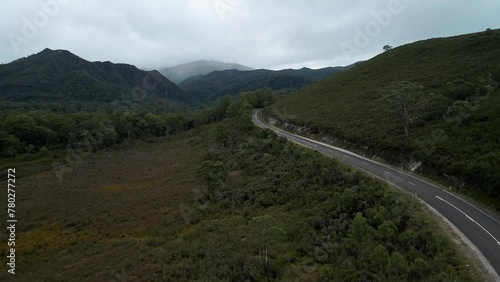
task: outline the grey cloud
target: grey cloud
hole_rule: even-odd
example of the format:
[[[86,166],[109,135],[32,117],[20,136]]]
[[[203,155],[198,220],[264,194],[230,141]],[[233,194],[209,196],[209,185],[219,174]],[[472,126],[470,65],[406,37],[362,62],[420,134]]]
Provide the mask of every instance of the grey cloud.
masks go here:
[[[7,63],[17,58],[41,51],[45,47],[56,49],[66,49],[86,59],[128,63],[147,68],[156,68],[201,59],[211,59],[244,64],[257,68],[318,67],[349,64],[355,61],[368,59],[380,52],[385,44],[398,45],[438,36],[449,36],[500,27],[500,20],[496,14],[500,9],[500,2],[492,0],[465,1],[399,0],[402,9],[401,13],[391,15],[391,20],[387,26],[381,26],[375,36],[369,36],[368,44],[359,49],[355,42],[358,30],[363,30],[375,20],[373,14],[385,11],[392,0],[364,1],[316,0],[309,1],[289,0],[151,0],[147,1],[117,0],[100,1],[66,0],[67,4],[59,4],[59,11],[48,17],[47,24],[39,28],[34,37],[19,45],[19,52],[15,52],[9,39],[14,34],[22,37],[23,19],[33,20],[33,16],[44,12],[41,4],[53,4],[60,0],[32,0],[16,1],[0,0],[1,9],[0,42],[0,62]],[[346,56],[341,47],[342,43],[355,47],[356,52]]]

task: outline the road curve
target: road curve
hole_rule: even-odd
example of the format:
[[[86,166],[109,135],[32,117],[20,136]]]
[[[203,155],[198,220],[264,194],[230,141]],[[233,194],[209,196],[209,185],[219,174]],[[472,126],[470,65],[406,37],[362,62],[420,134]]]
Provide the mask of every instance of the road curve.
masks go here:
[[[498,277],[500,273],[500,222],[495,216],[468,202],[457,195],[451,193],[426,180],[385,164],[379,163],[346,150],[287,132],[262,121],[260,117],[261,110],[254,110],[253,116],[252,120],[256,126],[273,130],[278,135],[284,137],[293,142],[332,157],[339,159],[352,166],[382,179],[391,184],[395,185],[404,189],[411,193],[415,194],[422,200],[446,218],[472,242],[488,261]]]

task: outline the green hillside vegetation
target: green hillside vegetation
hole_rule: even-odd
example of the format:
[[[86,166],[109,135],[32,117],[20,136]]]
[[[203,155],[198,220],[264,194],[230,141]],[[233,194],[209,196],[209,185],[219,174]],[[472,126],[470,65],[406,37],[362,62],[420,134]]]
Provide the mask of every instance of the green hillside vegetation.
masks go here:
[[[224,117],[226,108],[232,101],[226,97],[211,107],[185,114],[155,114],[144,110],[140,111],[116,111],[109,113],[104,111],[92,112],[66,113],[46,111],[14,111],[0,115],[0,158],[31,159],[46,156],[49,151],[72,149],[80,147],[92,147],[91,151],[105,149],[124,142],[130,139],[137,139],[146,140],[151,138],[171,136],[198,126],[220,120]],[[261,91],[253,95],[255,101],[263,106],[263,99],[273,100],[273,94],[268,91]]]
[[[95,149],[107,148],[131,138],[148,138],[154,136],[163,136],[183,131],[193,126],[185,117],[174,114],[168,115],[129,113],[116,112],[112,114],[107,114],[103,112],[93,113],[86,112],[69,114],[58,114],[46,111],[34,111],[36,112],[19,113],[15,112],[6,114],[0,116],[0,158],[7,158],[18,157],[29,158],[51,150],[64,149],[83,143],[95,144]]]
[[[500,209],[500,93],[499,89],[500,75],[500,30],[488,30],[484,32],[453,37],[427,40],[405,45],[383,53],[374,58],[338,75],[322,80],[286,98],[267,108],[267,113],[284,121],[310,128],[310,133],[323,137],[329,135],[337,138],[337,143],[371,156],[377,155],[396,165],[407,167],[411,161],[424,163],[418,170],[429,176],[440,180]]]
[[[92,111],[100,109],[111,110],[124,106],[133,107],[139,104],[143,107],[148,107],[152,110],[166,109],[172,111],[178,108],[186,108],[193,100],[175,85],[156,71],[145,72],[133,66],[124,64],[115,64],[108,62],[89,62],[67,51],[46,49],[41,52],[5,65],[0,65],[0,104],[2,111],[12,110],[21,108],[26,110],[41,109],[49,109],[67,112]]]
[[[414,198],[390,187],[381,181],[347,167],[340,162],[288,142],[271,131],[255,128],[251,122],[252,108],[271,102],[272,98],[259,92],[254,95],[247,93],[237,101],[223,100],[213,109],[203,112],[204,120],[220,120],[206,125],[196,125],[191,130],[161,139],[155,138],[129,146],[124,144],[104,153],[91,154],[61,182],[57,181],[51,169],[18,180],[23,184],[22,203],[18,212],[23,221],[18,232],[20,240],[18,281],[59,280],[219,281],[475,281],[480,279],[461,254]],[[162,128],[170,125],[160,116]],[[7,248],[4,243],[0,248],[4,256]]]
[[[212,103],[223,96],[235,96],[242,92],[253,91],[264,88],[287,93],[297,90],[319,79],[341,72],[349,67],[331,67],[315,70],[305,68],[298,70],[289,69],[278,71],[264,70],[242,71],[236,70],[216,71],[206,75],[198,76],[187,79],[181,83],[179,85],[184,92],[194,97],[202,104]]]

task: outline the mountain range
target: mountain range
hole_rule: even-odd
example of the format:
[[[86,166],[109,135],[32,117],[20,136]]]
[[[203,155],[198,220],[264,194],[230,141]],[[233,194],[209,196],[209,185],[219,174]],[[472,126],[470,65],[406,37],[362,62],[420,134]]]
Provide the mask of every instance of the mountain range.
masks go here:
[[[64,50],[56,50],[46,49],[41,52],[5,65],[0,65],[0,102],[10,102],[9,106],[22,104],[47,103],[63,103],[67,106],[73,104],[97,107],[96,103],[109,103],[117,101],[121,103],[147,104],[158,103],[173,103],[188,104],[192,102],[191,98],[187,95],[176,85],[156,71],[143,71],[134,66],[125,64],[114,64],[110,62],[90,62]]]
[[[113,110],[133,107],[150,108],[166,108],[171,111],[209,104],[224,96],[236,96],[242,92],[266,88],[287,93],[297,90],[317,80],[340,72],[351,67],[326,68],[315,70],[305,68],[297,70],[288,69],[279,71],[263,70],[253,70],[248,67],[236,64],[229,64],[213,61],[200,61],[162,70],[165,75],[173,74],[177,81],[184,79],[179,86],[157,71],[143,71],[132,65],[107,62],[91,62],[81,58],[68,51],[46,49],[38,53],[0,66],[0,104],[3,111],[20,108],[27,109],[51,108],[59,111],[72,112],[84,110],[91,111],[100,109]],[[226,69],[222,71],[212,71],[215,69]]]
[[[210,103],[224,96],[234,96],[242,92],[249,91],[253,91],[262,88],[266,88],[287,93],[297,90],[319,79],[333,75],[348,69],[353,66],[345,67],[331,67],[315,70],[307,68],[303,68],[298,70],[288,69],[279,71],[265,70],[242,71],[236,70],[215,71],[208,74],[192,77],[185,80],[178,85],[184,92],[193,97],[200,103]]]

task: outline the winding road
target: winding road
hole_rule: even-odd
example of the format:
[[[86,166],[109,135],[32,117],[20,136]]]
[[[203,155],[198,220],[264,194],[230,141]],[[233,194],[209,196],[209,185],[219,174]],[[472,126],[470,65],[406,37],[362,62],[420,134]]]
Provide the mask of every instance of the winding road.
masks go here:
[[[471,203],[457,195],[453,194],[423,178],[390,166],[372,160],[343,149],[290,133],[269,124],[260,119],[260,114],[262,110],[254,110],[253,116],[252,120],[256,126],[273,130],[278,135],[284,137],[293,142],[332,157],[342,160],[346,163],[356,168],[369,173],[389,183],[404,189],[415,195],[443,216],[447,218],[459,231],[469,239],[482,254],[496,273],[497,280],[500,273],[500,222],[496,216]]]

